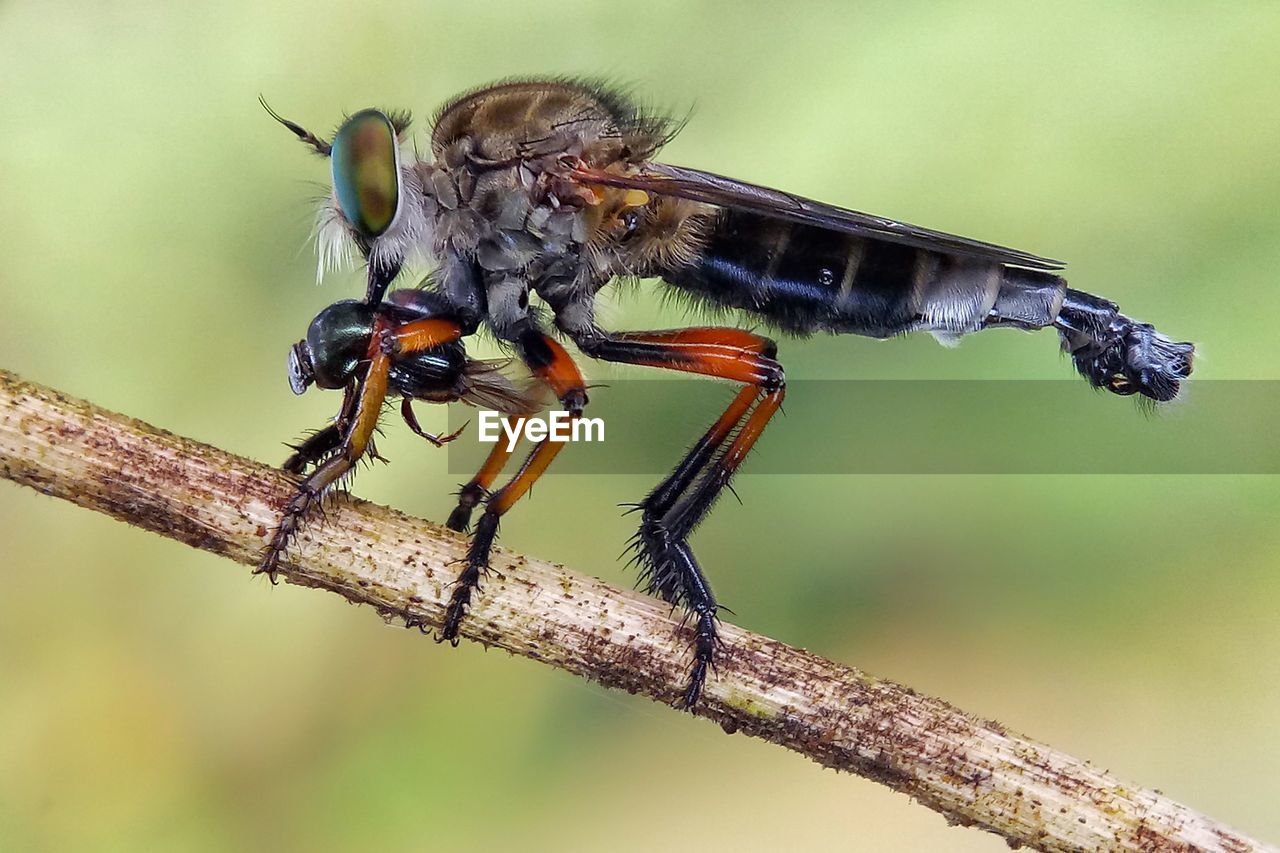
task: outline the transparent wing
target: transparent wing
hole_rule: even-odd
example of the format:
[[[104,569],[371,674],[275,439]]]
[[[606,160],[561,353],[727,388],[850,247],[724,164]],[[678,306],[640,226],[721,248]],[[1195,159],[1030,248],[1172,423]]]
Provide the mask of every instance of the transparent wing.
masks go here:
[[[625,175],[590,167],[580,163],[572,168],[571,174],[582,182],[635,189],[731,208],[739,208],[780,219],[937,252],[977,257],[1005,264],[1044,270],[1062,269],[1064,263],[1022,251],[933,230],[886,218],[842,208],[707,172],[671,165],[651,162],[645,164],[635,173]]]

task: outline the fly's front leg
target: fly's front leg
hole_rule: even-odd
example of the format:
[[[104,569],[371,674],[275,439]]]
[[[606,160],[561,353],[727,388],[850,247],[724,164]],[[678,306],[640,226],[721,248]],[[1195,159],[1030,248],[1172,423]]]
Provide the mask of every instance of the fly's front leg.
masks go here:
[[[719,419],[699,439],[671,473],[638,505],[643,517],[634,541],[643,579],[650,592],[689,611],[694,620],[694,663],[681,703],[687,708],[697,703],[709,668],[713,665],[718,636],[716,624],[717,601],[687,541],[688,537],[714,504],[781,403],[785,391],[782,367],[773,359],[777,349],[771,340],[736,329],[702,327],[664,332],[631,333],[581,342],[585,352],[605,360],[645,365],[726,378],[746,384]]]
[[[398,275],[402,265],[398,259],[382,263],[369,259],[367,271],[366,304],[376,306],[381,302],[389,286]]]
[[[316,508],[326,491],[353,468],[369,447],[387,391],[387,380],[390,364],[389,357],[380,352],[372,356],[368,370],[359,385],[354,415],[336,453],[298,484],[297,492],[284,509],[278,526],[254,574],[265,573],[276,584],[279,560],[306,519]]]
[[[280,559],[307,518],[317,507],[322,497],[335,483],[352,470],[360,459],[371,450],[371,443],[387,393],[390,365],[397,356],[432,348],[460,337],[461,331],[457,324],[443,319],[432,318],[390,327],[383,321],[379,321],[370,340],[367,356],[369,365],[353,394],[355,402],[349,408],[347,403],[336,427],[346,427],[336,453],[298,484],[298,491],[283,510],[280,522],[255,573],[266,573],[275,584]],[[327,442],[333,434],[322,430]],[[322,445],[318,441],[312,451]]]
[[[281,466],[284,471],[291,474],[300,475],[309,467],[319,462],[342,444],[342,430],[336,422],[316,431],[297,444],[291,446],[294,451]]]
[[[449,516],[446,525],[449,529],[459,532],[468,531],[474,507],[488,496],[488,490],[512,454],[514,448],[508,449],[508,443],[500,438],[496,443],[479,471],[458,493],[458,504]],[[418,628],[426,633],[425,623],[413,617],[406,619],[406,628]],[[503,418],[509,424],[514,424],[517,435],[524,418]],[[465,601],[460,601],[458,621],[461,617],[461,611],[469,601],[469,589]],[[456,590],[451,598],[450,613],[453,600],[460,597]],[[456,637],[456,625],[452,636]],[[445,637],[442,630],[440,638]],[[451,620],[446,617],[446,624]]]
[[[547,437],[535,446],[517,473],[507,484],[490,495],[472,538],[466,564],[455,585],[438,640],[456,644],[460,623],[484,573],[488,570],[491,551],[503,515],[529,490],[564,446],[564,442]],[[579,417],[587,401],[584,381],[579,370],[563,347],[556,341],[532,329],[517,339],[517,349],[522,359],[535,375],[549,386],[573,419]],[[491,483],[509,454],[501,455],[495,448],[477,479],[486,473]],[[462,501],[455,515],[460,515]]]

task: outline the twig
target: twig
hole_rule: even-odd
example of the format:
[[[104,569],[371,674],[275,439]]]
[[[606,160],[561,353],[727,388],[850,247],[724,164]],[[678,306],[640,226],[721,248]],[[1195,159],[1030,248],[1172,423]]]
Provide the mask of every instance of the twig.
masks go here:
[[[1152,791],[1125,785],[1088,764],[902,686],[725,624],[723,654],[696,711],[725,728],[775,742],[827,766],[872,778],[913,797],[958,824],[977,826],[1006,837],[1010,844],[1049,850],[1258,850],[1266,847]],[[277,470],[101,409],[0,371],[0,472],[9,479],[245,564],[255,564],[293,484]],[[686,675],[688,636],[663,603],[569,572],[562,567],[497,550],[492,573],[464,623],[462,635],[664,703],[679,696]],[[325,521],[306,530],[281,570],[289,583],[331,590],[354,602],[370,604],[386,617],[436,626],[441,618],[466,540],[436,525],[355,499],[338,500]]]

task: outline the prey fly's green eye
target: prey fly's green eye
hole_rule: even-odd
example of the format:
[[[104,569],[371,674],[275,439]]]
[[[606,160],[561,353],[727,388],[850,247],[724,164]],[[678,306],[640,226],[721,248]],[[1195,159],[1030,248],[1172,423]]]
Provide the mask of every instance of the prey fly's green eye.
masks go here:
[[[399,154],[395,128],[389,118],[378,110],[368,109],[351,116],[340,128],[332,141],[331,158],[333,182],[338,203],[343,215],[362,237],[372,239],[384,233],[392,224],[398,211],[400,194]]]

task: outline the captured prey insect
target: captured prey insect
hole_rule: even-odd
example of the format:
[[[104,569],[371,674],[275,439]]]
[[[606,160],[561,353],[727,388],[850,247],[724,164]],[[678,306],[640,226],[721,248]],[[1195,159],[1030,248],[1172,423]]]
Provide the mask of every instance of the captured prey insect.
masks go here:
[[[698,438],[670,475],[641,500],[635,547],[647,590],[689,613],[694,658],[681,702],[695,705],[716,655],[718,603],[689,545],[689,536],[717,501],[783,400],[786,385],[773,340],[738,328],[704,326],[664,331],[614,332],[599,327],[594,312],[596,293],[619,278],[657,278],[707,307],[741,310],[793,336],[832,331],[881,338],[922,330],[947,340],[987,328],[1056,329],[1077,370],[1096,388],[1170,401],[1191,372],[1193,350],[1122,314],[1111,301],[1066,287],[1059,261],[845,209],[653,159],[678,126],[603,84],[559,79],[507,81],[456,97],[434,116],[428,158],[403,158],[408,116],[368,109],[350,116],[329,141],[271,113],[304,142],[332,162],[333,192],[318,214],[322,262],[355,247],[368,273],[365,302],[327,309],[360,314],[357,331],[341,331],[321,318],[292,360],[295,391],[313,375],[321,386],[347,388],[342,413],[288,468],[336,453],[303,482],[259,568],[270,573],[316,497],[365,452],[385,392],[422,397],[414,380],[397,379],[407,360],[445,351],[461,356],[461,338],[483,327],[508,346],[574,418],[588,403],[584,379],[553,330],[593,358],[717,377],[743,385],[724,413]],[[537,444],[510,484],[488,491],[508,458],[498,444],[476,477],[464,487],[448,526],[465,530],[476,507],[484,504],[439,637],[453,640],[476,585],[486,570],[499,521],[563,447],[550,439]],[[417,256],[432,267],[425,289],[384,294],[403,266]],[[337,371],[316,354],[339,337],[347,343]],[[513,418],[528,408],[527,396],[504,389]],[[469,373],[452,361],[455,381]],[[532,293],[550,310],[534,309]]]
[[[343,404],[334,422],[300,442],[282,468],[298,476],[314,465],[312,473],[300,481],[298,492],[286,507],[260,569],[275,581],[276,561],[307,516],[312,513],[327,490],[350,473],[366,454],[376,455],[372,440],[387,396],[400,395],[402,417],[411,430],[438,448],[455,439],[462,430],[440,437],[423,431],[411,406],[414,400],[437,402],[461,401],[515,415],[528,414],[540,408],[540,396],[516,385],[501,372],[503,361],[484,361],[467,358],[458,325],[441,317],[442,306],[431,291],[408,289],[391,292],[387,302],[374,305],[352,300],[338,302],[322,310],[310,324],[306,338],[294,345],[289,358],[289,381],[294,392],[301,395],[312,384],[328,389],[346,389]]]

